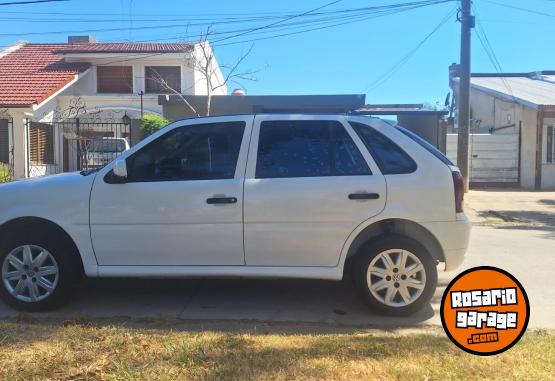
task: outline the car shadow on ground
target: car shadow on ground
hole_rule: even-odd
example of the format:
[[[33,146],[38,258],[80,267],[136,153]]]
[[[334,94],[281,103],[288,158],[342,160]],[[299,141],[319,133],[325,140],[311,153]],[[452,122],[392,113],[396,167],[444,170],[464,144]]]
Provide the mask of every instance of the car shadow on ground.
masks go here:
[[[533,227],[539,228],[544,227],[555,229],[555,212],[545,212],[521,210],[517,211],[513,210],[486,210],[478,212],[478,216],[491,222],[487,225],[495,226],[496,223],[503,224],[509,224],[509,226],[526,228]],[[499,221],[491,221],[491,219]]]
[[[20,314],[4,305],[0,305],[0,318],[55,322],[72,321],[89,321],[93,323],[124,325],[134,324],[156,326],[169,324],[178,329],[210,329],[227,330],[246,329],[251,330],[263,327],[271,332],[284,330],[289,331],[310,332],[327,331],[352,332],[364,329],[389,329],[424,326],[434,315],[434,308],[429,306],[409,317],[388,317],[374,314],[361,302],[350,282],[336,282],[301,280],[198,279],[178,280],[100,279],[88,279],[75,290],[75,295],[69,304],[57,310],[43,313]]]

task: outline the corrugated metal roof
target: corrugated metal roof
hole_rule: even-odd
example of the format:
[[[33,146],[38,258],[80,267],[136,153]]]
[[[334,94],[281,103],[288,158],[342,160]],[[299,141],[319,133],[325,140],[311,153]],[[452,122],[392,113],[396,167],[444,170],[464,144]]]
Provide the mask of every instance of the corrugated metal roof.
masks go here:
[[[555,76],[540,76],[535,79],[523,76],[524,77],[473,77],[471,80],[472,87],[512,100],[530,107],[536,107],[540,105],[555,105]]]

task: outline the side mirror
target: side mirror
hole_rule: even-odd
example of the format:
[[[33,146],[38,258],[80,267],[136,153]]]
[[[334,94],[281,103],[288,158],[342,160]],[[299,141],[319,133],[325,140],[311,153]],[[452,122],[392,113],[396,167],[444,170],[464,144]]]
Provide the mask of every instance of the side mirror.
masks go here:
[[[124,180],[127,179],[128,174],[127,173],[127,169],[126,160],[124,159],[116,159],[115,164],[114,162],[113,172],[114,176],[120,180]]]

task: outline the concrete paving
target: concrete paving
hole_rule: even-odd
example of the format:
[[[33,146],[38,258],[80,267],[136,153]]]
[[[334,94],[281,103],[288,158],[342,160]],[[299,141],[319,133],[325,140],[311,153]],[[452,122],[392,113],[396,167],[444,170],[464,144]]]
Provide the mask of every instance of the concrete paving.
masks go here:
[[[450,274],[440,273],[439,287],[430,306],[410,318],[387,318],[373,314],[359,301],[350,283],[295,280],[89,280],[80,288],[78,298],[62,309],[42,314],[30,314],[33,319],[115,319],[175,321],[196,323],[201,322],[235,322],[239,321],[296,324],[316,324],[360,328],[380,328],[438,326],[441,322],[437,312],[443,290],[458,271]],[[555,268],[555,230],[531,230],[508,227],[476,226],[473,232],[469,255],[463,268],[485,265],[497,266],[511,272],[521,281],[529,296],[532,309],[530,327],[537,328],[555,329],[555,278],[553,272]],[[0,318],[14,318],[20,314],[0,303]]]
[[[468,256],[462,268],[451,274],[440,272],[439,286],[430,306],[408,318],[391,318],[372,314],[358,299],[350,282],[335,282],[292,280],[221,280],[212,279],[192,280],[88,280],[78,289],[76,298],[68,305],[58,310],[41,314],[26,314],[25,318],[54,320],[83,319],[108,320],[131,323],[141,321],[165,321],[199,327],[208,324],[223,324],[232,330],[239,322],[277,324],[284,324],[295,327],[314,324],[333,328],[350,327],[356,329],[407,327],[436,327],[441,325],[438,311],[443,291],[452,278],[466,268],[487,265],[499,267],[510,272],[519,279],[527,291],[531,305],[530,328],[555,329],[555,192],[489,191],[473,191],[467,197],[467,212],[475,224],[472,235]],[[0,319],[21,317],[21,315],[0,302]]]

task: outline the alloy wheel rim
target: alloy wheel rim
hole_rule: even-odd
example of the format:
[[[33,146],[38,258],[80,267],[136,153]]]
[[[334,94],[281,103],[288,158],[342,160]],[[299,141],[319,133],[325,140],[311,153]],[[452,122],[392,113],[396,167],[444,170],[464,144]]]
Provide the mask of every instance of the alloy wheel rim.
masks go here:
[[[38,302],[47,298],[55,291],[59,278],[59,268],[55,259],[50,252],[40,246],[32,245],[23,245],[12,250],[6,257],[3,262],[1,275],[4,286],[11,295],[18,300],[25,302]]]
[[[424,266],[418,257],[413,253],[407,250],[401,249],[391,249],[379,253],[370,263],[367,270],[367,282],[368,288],[372,295],[380,302],[389,307],[405,307],[415,302],[422,294],[426,285],[426,272]]]

